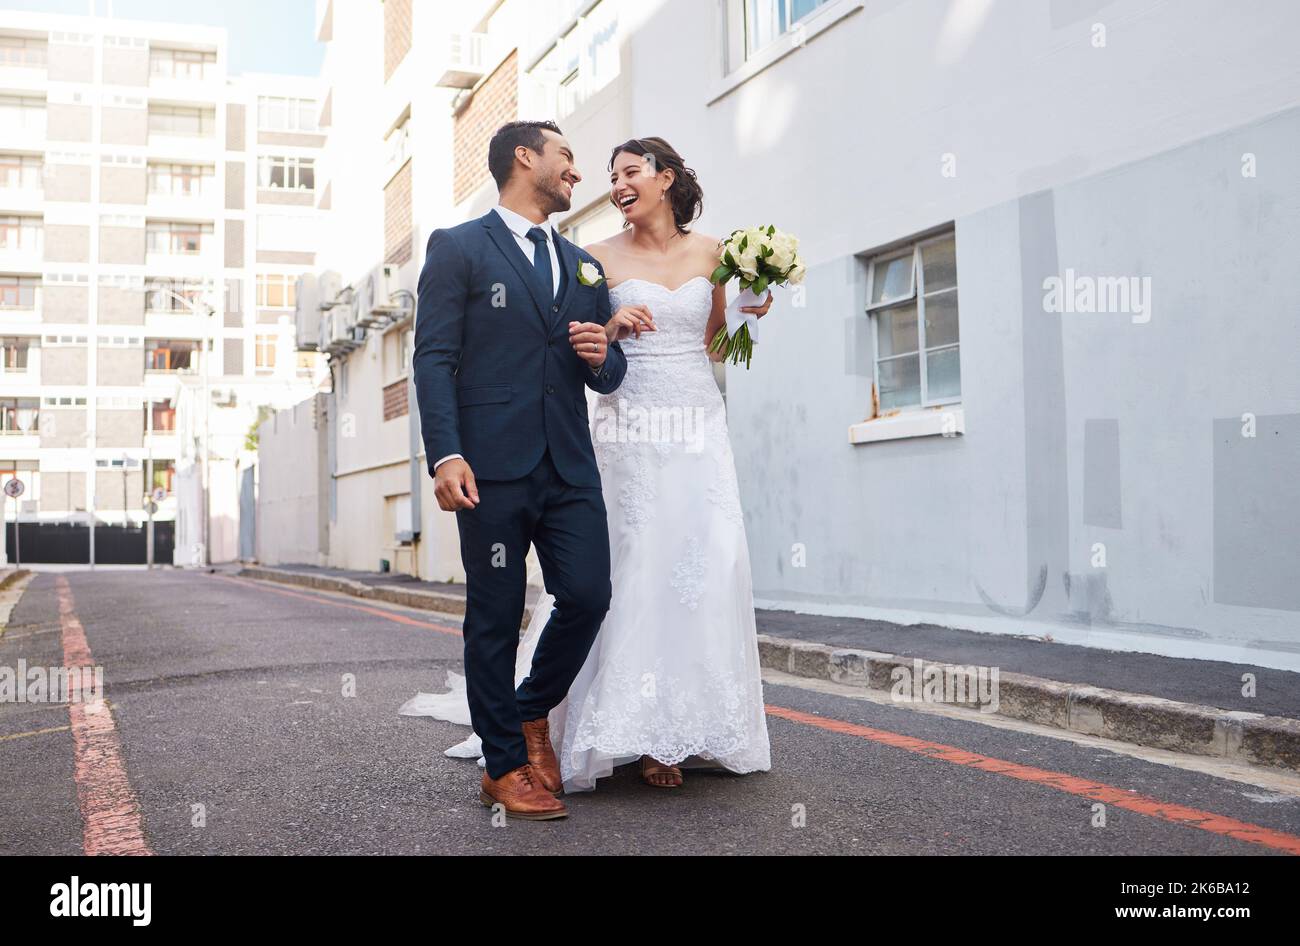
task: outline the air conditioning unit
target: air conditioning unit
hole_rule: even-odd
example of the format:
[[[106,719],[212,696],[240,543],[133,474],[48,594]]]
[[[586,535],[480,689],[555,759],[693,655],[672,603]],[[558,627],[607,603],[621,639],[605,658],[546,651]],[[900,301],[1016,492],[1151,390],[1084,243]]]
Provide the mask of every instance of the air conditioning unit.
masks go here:
[[[341,278],[338,272],[330,270],[320,273],[317,292],[319,301],[319,307],[325,311],[337,304],[339,296],[342,290]]]
[[[470,89],[486,75],[492,64],[490,37],[486,34],[453,32],[447,35],[443,71],[435,85],[447,88]]]
[[[394,298],[397,287],[397,265],[385,264],[376,268],[366,279],[359,292],[361,302],[358,314],[357,324],[364,327],[377,326],[384,326],[402,317],[405,310]]]
[[[338,306],[329,314],[330,336],[326,350],[333,354],[342,354],[353,350],[358,347],[352,322],[352,313],[350,309]]]
[[[295,310],[294,314],[295,334],[296,350],[316,350],[319,344],[321,312],[317,278],[314,274],[304,273],[297,278],[295,286]]]

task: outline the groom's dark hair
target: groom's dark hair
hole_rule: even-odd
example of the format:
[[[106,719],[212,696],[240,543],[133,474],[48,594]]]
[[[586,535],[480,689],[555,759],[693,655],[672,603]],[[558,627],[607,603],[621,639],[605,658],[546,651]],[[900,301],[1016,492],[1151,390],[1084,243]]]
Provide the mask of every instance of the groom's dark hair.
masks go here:
[[[515,149],[521,145],[541,155],[545,145],[544,129],[559,134],[563,133],[553,121],[529,121],[521,120],[507,123],[495,132],[489,144],[488,153],[488,168],[500,191],[512,175],[515,158]]]

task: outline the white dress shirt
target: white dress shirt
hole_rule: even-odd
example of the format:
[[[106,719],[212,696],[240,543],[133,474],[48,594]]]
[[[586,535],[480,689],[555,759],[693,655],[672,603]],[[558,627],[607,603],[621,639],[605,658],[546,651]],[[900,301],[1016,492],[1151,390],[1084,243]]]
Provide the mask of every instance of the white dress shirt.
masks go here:
[[[553,298],[559,293],[560,279],[560,264],[552,230],[548,220],[540,224],[535,224],[525,217],[498,204],[494,209],[514,235],[516,242],[527,259],[535,265],[535,253],[537,246],[527,235],[529,230],[539,225],[546,236],[546,245],[550,258],[551,271],[553,282],[552,294]]]
[[[527,235],[530,229],[540,225],[546,236],[546,247],[550,257],[551,271],[553,283],[553,299],[559,292],[561,272],[558,254],[549,220],[539,224],[535,224],[527,218],[498,204],[494,209],[510,230],[518,246],[528,260],[535,265],[535,254],[538,247]],[[450,459],[464,459],[461,454],[451,454],[438,460],[434,467],[435,471],[438,466]],[[593,373],[598,373],[596,368]]]

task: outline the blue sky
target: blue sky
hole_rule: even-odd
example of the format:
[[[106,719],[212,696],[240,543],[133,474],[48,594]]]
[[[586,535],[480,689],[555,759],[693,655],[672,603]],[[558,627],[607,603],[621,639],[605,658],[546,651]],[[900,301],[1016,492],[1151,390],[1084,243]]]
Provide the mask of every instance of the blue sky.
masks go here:
[[[201,24],[226,27],[229,35],[229,71],[233,74],[260,72],[318,76],[325,46],[314,39],[315,0],[154,0],[113,0],[113,18],[125,20],[137,19]],[[0,0],[0,17],[4,10],[24,10],[50,13],[86,15],[90,12],[91,0]],[[107,14],[107,0],[95,0],[96,12],[102,16]]]

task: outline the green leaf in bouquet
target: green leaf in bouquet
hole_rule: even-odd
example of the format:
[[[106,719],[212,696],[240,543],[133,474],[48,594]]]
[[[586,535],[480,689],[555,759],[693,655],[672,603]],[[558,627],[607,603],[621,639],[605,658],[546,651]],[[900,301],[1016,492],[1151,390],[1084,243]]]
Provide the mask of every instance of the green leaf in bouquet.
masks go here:
[[[731,268],[724,262],[714,270],[710,277],[710,281],[716,285],[724,283],[729,278],[733,275]]]

